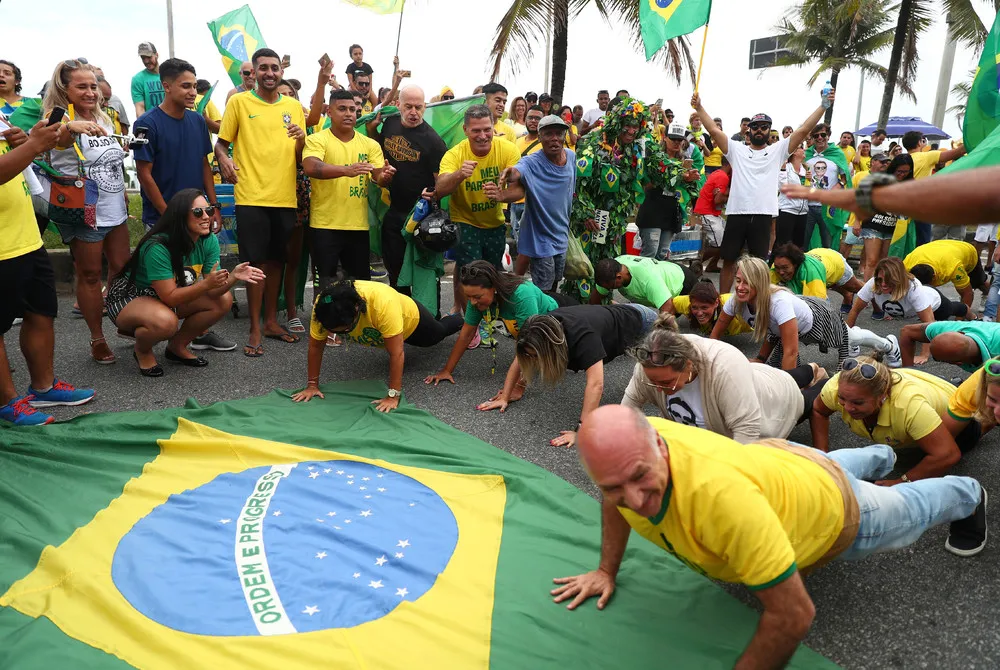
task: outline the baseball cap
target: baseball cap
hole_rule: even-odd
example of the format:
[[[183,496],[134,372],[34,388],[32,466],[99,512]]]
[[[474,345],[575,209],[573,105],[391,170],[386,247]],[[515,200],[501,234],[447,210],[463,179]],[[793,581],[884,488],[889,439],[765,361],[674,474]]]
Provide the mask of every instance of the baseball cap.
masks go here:
[[[872,155],[871,158],[872,161],[886,162],[890,162],[892,160],[887,153],[883,152],[879,152],[879,153]]]
[[[671,123],[667,129],[666,136],[671,139],[680,140],[684,140],[688,131],[683,124]]]
[[[750,124],[757,123],[763,123],[772,124],[772,119],[767,115],[762,113],[758,113],[751,118],[749,122]]]
[[[534,91],[530,91],[525,94],[525,98],[533,98],[537,100],[538,96],[537,93],[533,92]]]
[[[152,56],[158,54],[154,44],[150,42],[141,42],[138,47],[138,56]]]
[[[569,129],[569,125],[558,116],[553,114],[551,114],[544,117],[539,121],[537,131],[540,132],[545,128],[554,127],[559,127],[565,130]]]
[[[553,99],[551,95],[547,93],[542,93],[539,97],[539,102],[546,101],[553,101]]]

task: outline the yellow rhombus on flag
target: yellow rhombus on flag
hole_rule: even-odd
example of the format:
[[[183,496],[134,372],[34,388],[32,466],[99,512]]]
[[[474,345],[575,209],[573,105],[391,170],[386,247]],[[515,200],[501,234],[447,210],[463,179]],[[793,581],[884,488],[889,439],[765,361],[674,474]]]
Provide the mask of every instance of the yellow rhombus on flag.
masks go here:
[[[403,7],[405,0],[343,0],[350,4],[367,9],[378,14],[387,14],[400,13],[403,11]]]

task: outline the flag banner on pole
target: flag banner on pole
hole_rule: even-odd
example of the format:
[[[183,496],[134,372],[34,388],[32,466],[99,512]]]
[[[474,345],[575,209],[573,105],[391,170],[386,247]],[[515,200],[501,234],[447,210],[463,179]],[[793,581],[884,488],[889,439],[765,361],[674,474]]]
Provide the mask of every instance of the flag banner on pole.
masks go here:
[[[963,127],[963,141],[970,152],[986,139],[1000,123],[1000,15],[999,13],[987,38],[973,82],[967,102]]]
[[[267,46],[266,45],[253,14],[247,4],[212,21],[207,24],[216,45],[222,57],[223,65],[234,85],[238,87],[242,84],[239,68],[244,61],[248,61],[256,50]]]
[[[679,36],[688,34],[707,23],[711,12],[712,0],[639,0],[641,33],[647,61],[651,59],[668,41]]]
[[[170,670],[178,668],[377,668],[381,670],[550,668],[556,665],[595,668],[644,667],[731,668],[754,634],[759,615],[651,543],[632,536],[611,605],[600,612],[592,601],[573,612],[551,601],[552,578],[594,570],[600,553],[600,504],[561,478],[442,423],[405,402],[391,414],[378,413],[370,403],[386,391],[383,383],[354,382],[324,385],[325,398],[296,404],[281,390],[259,398],[157,411],[91,414],[40,429],[1,429],[0,472],[0,667],[27,670],[60,668]],[[788,667],[826,670],[837,667],[803,645]]]
[[[209,90],[205,93],[197,105],[196,110],[198,114],[203,114],[207,106],[211,101],[212,96],[219,83],[217,79],[211,86]]]
[[[343,0],[349,4],[366,9],[378,14],[389,14],[400,13],[403,11],[403,7],[405,0]]]

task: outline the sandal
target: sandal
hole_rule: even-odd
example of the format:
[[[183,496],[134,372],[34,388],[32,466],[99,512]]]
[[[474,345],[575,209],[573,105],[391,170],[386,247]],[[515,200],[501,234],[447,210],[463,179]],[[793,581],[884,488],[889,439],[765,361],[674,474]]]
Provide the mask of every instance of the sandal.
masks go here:
[[[290,333],[287,327],[282,326],[282,332],[277,334],[271,334],[265,333],[264,336],[269,339],[279,340],[283,342],[291,344],[297,343],[301,340],[299,337]]]
[[[295,333],[305,333],[306,331],[305,327],[302,322],[298,317],[294,317],[296,318],[289,319],[285,327],[288,332]]]
[[[264,355],[264,351],[263,346],[259,344],[255,346],[248,344],[244,346],[243,354],[247,357],[256,358]]]
[[[116,357],[108,346],[104,337],[90,340],[91,354],[94,361],[103,365],[112,364],[116,362]]]
[[[334,334],[330,334],[327,338],[326,345],[328,347],[339,347],[343,346],[343,342],[340,339],[338,335]]]

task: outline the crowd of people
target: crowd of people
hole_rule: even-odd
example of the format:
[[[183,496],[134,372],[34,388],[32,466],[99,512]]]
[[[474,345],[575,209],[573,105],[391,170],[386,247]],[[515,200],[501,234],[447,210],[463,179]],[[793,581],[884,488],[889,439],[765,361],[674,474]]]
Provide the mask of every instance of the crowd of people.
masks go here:
[[[452,382],[461,357],[504,332],[515,340],[515,354],[499,392],[478,409],[502,411],[575,371],[587,376],[579,423],[552,437],[552,446],[576,446],[604,497],[602,556],[598,571],[558,581],[554,599],[576,605],[592,595],[607,603],[631,528],[702,573],[749,586],[765,605],[762,623],[744,655],[748,667],[776,667],[788,659],[813,619],[812,605],[798,573],[835,558],[854,559],[911,544],[931,525],[951,523],[946,549],[960,556],[973,556],[986,546],[986,492],[974,479],[947,474],[1000,418],[1000,324],[992,324],[1000,297],[994,287],[997,203],[972,204],[967,181],[952,187],[967,198],[952,208],[905,195],[939,165],[960,158],[965,149],[936,150],[917,132],[887,146],[884,130],[859,143],[849,131],[833,146],[831,128],[820,120],[836,95],[831,90],[801,124],[776,130],[768,114],[746,116],[732,136],[694,93],[686,126],[659,102],[649,106],[625,91],[600,90],[593,110],[529,92],[510,101],[505,86],[490,81],[463,113],[464,140],[450,147],[424,119],[427,96],[394,61],[391,87],[375,91],[361,45],[351,45],[344,87],[337,82],[333,61],[324,54],[307,110],[276,51],[260,48],[243,67],[222,111],[200,103],[209,89],[191,64],[175,57],[160,62],[155,46],[145,41],[137,49],[144,68],[132,79],[133,129],[100,70],[82,58],[59,62],[46,86],[39,121],[27,132],[13,125],[0,133],[0,275],[7,289],[0,303],[0,331],[20,324],[19,343],[31,377],[25,393],[15,390],[5,348],[0,340],[0,418],[19,426],[50,423],[42,407],[88,403],[95,391],[75,388],[52,371],[56,286],[40,232],[53,223],[76,262],[76,304],[90,331],[90,355],[99,365],[116,362],[105,338],[104,317],[134,345],[135,364],[144,377],[164,377],[153,348],[163,341],[165,361],[190,368],[209,365],[197,352],[238,348],[211,330],[230,310],[234,284],[245,282],[250,316],[244,356],[264,357],[264,338],[292,345],[307,336],[306,382],[293,401],[322,400],[323,354],[351,342],[388,351],[387,394],[373,403],[379,412],[397,409],[403,388],[406,346],[451,346],[446,362],[426,383]],[[405,279],[422,211],[440,205],[459,231],[454,247],[454,302],[450,309]],[[695,265],[671,262],[671,239],[685,227],[701,231],[704,260],[721,264],[718,286]],[[240,263],[221,268],[219,184],[233,184]],[[130,150],[136,162],[146,235],[130,250],[123,162]],[[602,407],[606,364],[621,356],[633,360],[635,369],[619,405]],[[305,244],[316,286],[309,327],[297,317],[293,286]],[[0,97],[8,117],[22,104],[19,67],[0,60]],[[371,189],[390,203],[376,231],[387,276],[383,283],[372,267]],[[829,451],[829,426],[834,414],[873,447]],[[974,373],[960,387],[915,368],[933,356]],[[868,306],[873,320],[919,320],[884,338],[856,325]],[[920,244],[903,258],[888,255],[892,237],[912,220]],[[833,371],[802,360],[811,345],[838,354]],[[923,452],[915,466],[893,476],[897,449]],[[790,444],[785,438],[803,421],[811,426],[812,448]],[[727,339],[748,335],[760,349],[749,359]],[[633,221],[641,238],[632,254],[626,242]],[[982,321],[973,307],[977,288],[987,303]],[[951,301],[937,288],[950,282],[962,299]],[[964,224],[979,223],[974,244],[965,241]],[[863,247],[858,271],[848,260],[855,244]],[[281,324],[277,305],[283,290],[289,313]],[[434,98],[445,103],[457,97],[447,86]],[[512,272],[502,268],[506,248],[512,249]],[[651,405],[664,419],[648,419],[641,413]]]

